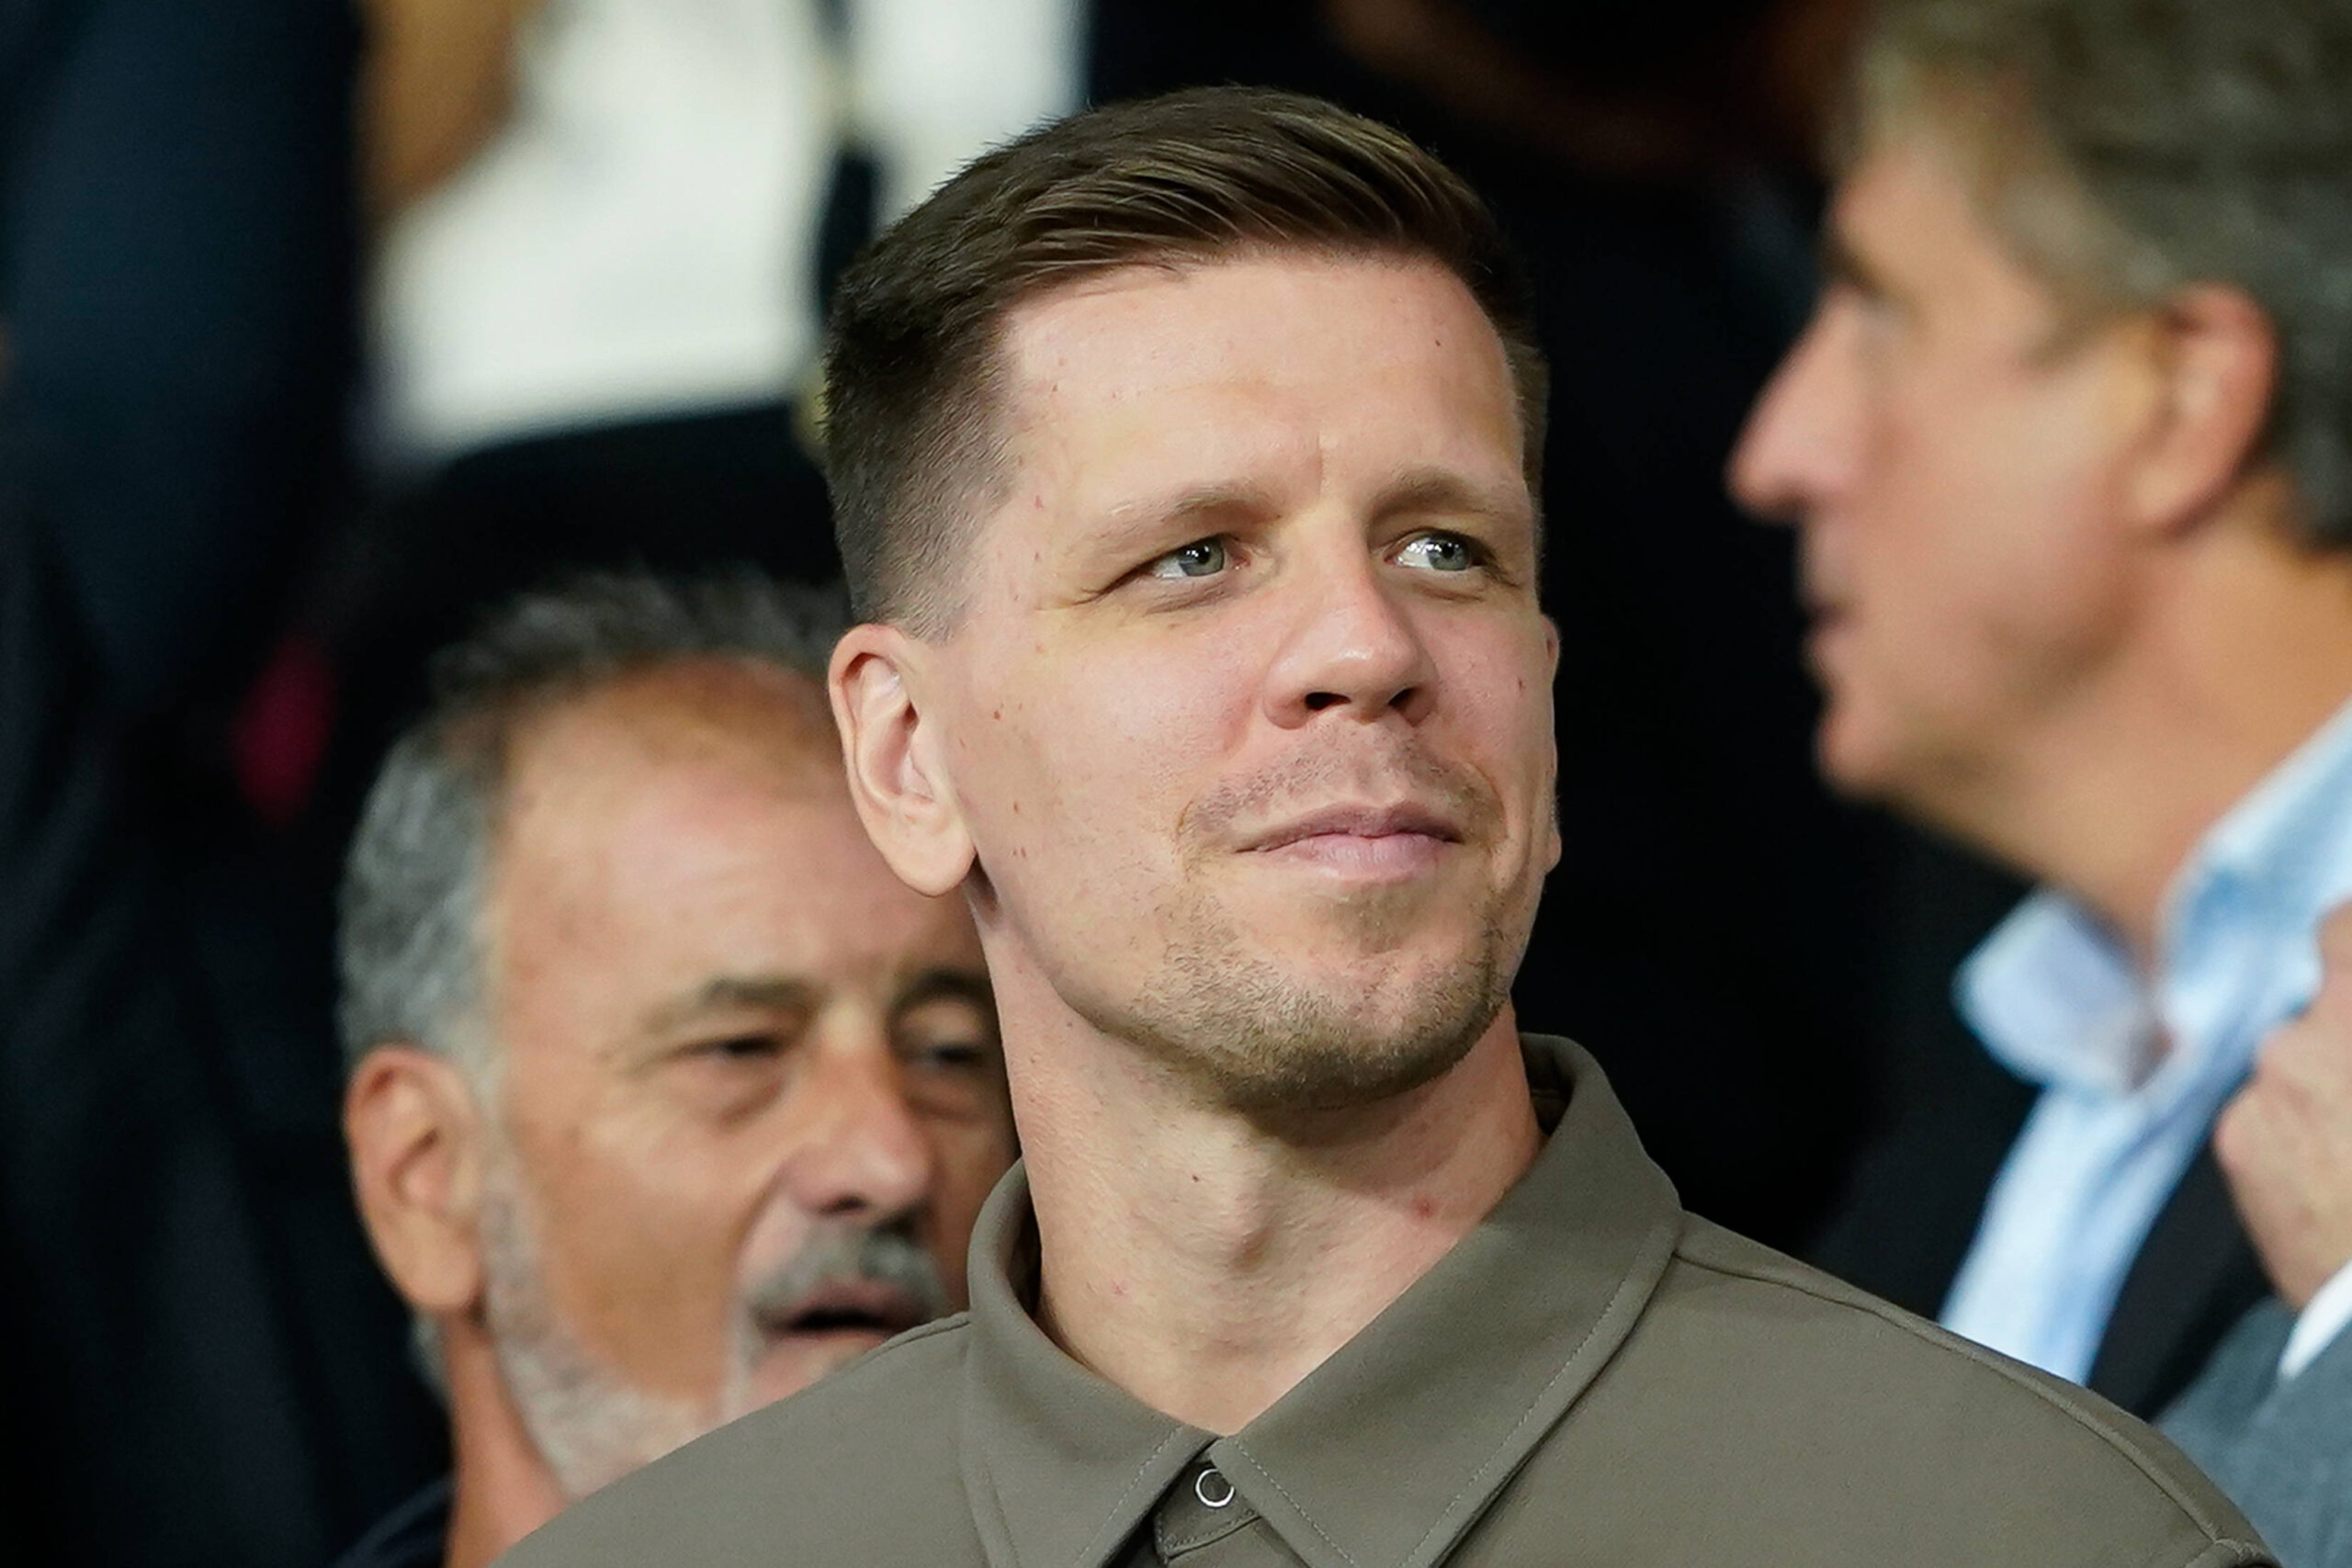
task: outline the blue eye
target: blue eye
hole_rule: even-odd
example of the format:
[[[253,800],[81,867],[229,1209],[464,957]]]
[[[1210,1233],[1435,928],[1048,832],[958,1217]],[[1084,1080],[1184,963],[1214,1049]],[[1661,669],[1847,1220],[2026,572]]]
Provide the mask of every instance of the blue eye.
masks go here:
[[[1453,573],[1469,571],[1479,564],[1478,554],[1471,542],[1457,535],[1442,533],[1420,535],[1407,542],[1396,554],[1400,564],[1440,572]]]
[[[1223,539],[1207,538],[1190,543],[1152,561],[1146,570],[1149,576],[1165,580],[1201,578],[1214,575],[1225,570],[1229,563],[1228,552]]]

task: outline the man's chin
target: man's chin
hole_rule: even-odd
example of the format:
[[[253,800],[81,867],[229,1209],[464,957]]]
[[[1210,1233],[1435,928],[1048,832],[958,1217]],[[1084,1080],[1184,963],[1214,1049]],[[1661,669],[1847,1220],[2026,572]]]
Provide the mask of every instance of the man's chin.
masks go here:
[[[1224,913],[1249,951],[1309,982],[1317,976],[1346,977],[1346,987],[1352,990],[1368,979],[1383,984],[1415,974],[1434,976],[1476,958],[1487,941],[1481,913],[1492,897],[1486,888],[1466,886],[1464,878],[1448,877],[1377,885],[1325,886],[1269,897],[1267,888],[1227,904]]]
[[[1871,802],[1882,800],[1887,794],[1888,760],[1872,727],[1849,701],[1831,697],[1822,715],[1815,737],[1815,761],[1820,775],[1835,793],[1849,799]]]
[[[1815,737],[1815,760],[1820,774],[1832,792],[1844,799],[1888,809],[1931,826],[1957,831],[1962,824],[1946,820],[1948,803],[1956,797],[1956,788],[1976,773],[1975,761],[1967,749],[1939,746],[1939,733],[1849,697],[1836,702],[1824,712]]]
[[[1508,981],[1498,970],[1495,953],[1466,943],[1438,960],[1392,953],[1367,958],[1291,948],[1278,954],[1246,951],[1189,955],[1170,967],[1117,1031],[1203,1083],[1213,1100],[1247,1115],[1330,1111],[1369,1106],[1420,1086],[1453,1066],[1499,1010]]]
[[[1431,1029],[1433,1003],[1439,996],[1457,990],[1466,976],[1484,975],[1511,962],[1487,933],[1478,930],[1433,927],[1366,938],[1347,932],[1330,933],[1328,941],[1310,931],[1292,932],[1288,941],[1270,940],[1260,949],[1267,971],[1287,976],[1287,984],[1277,987],[1306,1004],[1308,1014],[1347,1020],[1351,1031],[1373,1039]],[[1443,1016],[1456,1010],[1439,1004],[1434,1010]]]

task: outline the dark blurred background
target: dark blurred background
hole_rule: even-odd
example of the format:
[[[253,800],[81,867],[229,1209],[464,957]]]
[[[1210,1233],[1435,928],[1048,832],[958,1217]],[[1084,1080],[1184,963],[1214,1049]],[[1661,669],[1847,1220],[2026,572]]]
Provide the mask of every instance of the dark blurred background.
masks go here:
[[[362,789],[421,688],[424,656],[490,603],[567,566],[737,563],[821,579],[833,560],[806,419],[811,336],[828,279],[866,233],[980,144],[1067,104],[1235,80],[1319,92],[1407,129],[1487,192],[1529,261],[1554,373],[1544,592],[1565,639],[1558,695],[1566,845],[1518,990],[1522,1020],[1591,1045],[1692,1209],[1828,1263],[1868,1253],[1880,1288],[1925,1311],[1953,1264],[1909,1235],[1959,1238],[2028,1100],[1962,1033],[1947,999],[1952,966],[2016,896],[2006,880],[1826,795],[1815,780],[1788,536],[1739,517],[1721,477],[1743,414],[1811,308],[1825,101],[1858,0],[1066,0],[1008,29],[981,0],[937,1],[925,48],[845,0],[0,0],[0,1399],[40,1461],[5,1481],[20,1561],[317,1565],[441,1464],[439,1424],[345,1196],[329,966],[334,870]],[[655,164],[626,132],[669,92],[699,116]],[[617,75],[652,15],[707,43]],[[575,335],[611,351],[576,369],[561,355]],[[697,80],[695,59],[773,62]],[[740,333],[712,303],[748,286]]]

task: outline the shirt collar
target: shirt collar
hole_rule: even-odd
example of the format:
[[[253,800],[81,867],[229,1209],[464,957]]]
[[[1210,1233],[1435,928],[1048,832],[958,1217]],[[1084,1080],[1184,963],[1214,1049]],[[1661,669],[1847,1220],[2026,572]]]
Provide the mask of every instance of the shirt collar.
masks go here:
[[[1601,1368],[1638,1319],[1680,1235],[1681,1212],[1670,1184],[1646,1156],[1597,1066],[1577,1046],[1532,1036],[1522,1043],[1539,1111],[1557,1124],[1528,1173],[1470,1235],[1360,1333],[1248,1427],[1223,1439],[1155,1412],[1067,1358],[1038,1328],[1021,1302],[1019,1257],[1034,1233],[1025,1172],[1017,1166],[992,1196],[976,1229],[971,1259],[973,1345],[962,1396],[964,1483],[993,1568],[1100,1568],[1146,1519],[1161,1495],[1203,1452],[1310,1568],[1409,1568],[1440,1561]],[[1375,1464],[1350,1433],[1390,1440],[1411,1433],[1413,1462]]]
[[[2166,913],[2183,948],[2193,939],[2204,907],[2233,896],[2257,902],[2301,924],[2313,923],[2337,899],[2346,878],[2342,869],[2352,855],[2352,704],[2347,704],[2229,812],[2206,837],[2168,901]]]
[[[1958,1008],[1993,1056],[2012,1072],[2030,1082],[2064,1086],[2101,1095],[2122,1095],[2140,1080],[2154,1057],[2154,1018],[2129,958],[2111,936],[2075,903],[2044,888],[2030,896],[1962,964],[1955,987]]]
[[[2162,909],[2158,972],[2153,995],[2111,932],[2077,903],[2051,888],[2035,892],[1972,953],[1955,978],[1957,1005],[1993,1055],[2022,1078],[2107,1097],[2128,1095],[2149,1078],[2159,1025],[2169,1031],[2177,1069],[2167,1064],[2167,1077],[2187,1077],[2213,1066],[2218,1022],[2230,1011],[2229,999],[2264,964],[2286,964],[2290,1011],[2306,1002],[2318,979],[2315,929],[2327,909],[2352,889],[2352,704],[2345,705],[2210,829],[2171,884]]]

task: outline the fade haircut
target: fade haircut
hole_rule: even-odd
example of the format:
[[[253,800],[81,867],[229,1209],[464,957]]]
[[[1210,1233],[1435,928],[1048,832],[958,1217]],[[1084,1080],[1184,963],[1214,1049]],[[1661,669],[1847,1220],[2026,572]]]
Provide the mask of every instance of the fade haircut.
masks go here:
[[[2312,547],[2352,549],[2352,0],[1887,0],[1865,39],[1835,154],[1848,164],[1892,137],[1927,128],[1959,155],[1985,222],[2058,299],[2068,329],[2154,305],[2197,283],[2230,286],[2267,313],[2278,341],[2278,373],[2258,460],[2281,467],[2297,490],[2300,534]]]
[[[1128,266],[1181,267],[1272,251],[1413,259],[1439,265],[1467,287],[1503,342],[1516,385],[1531,491],[1539,490],[1546,379],[1521,274],[1486,204],[1457,175],[1398,132],[1313,97],[1266,89],[1219,87],[1095,108],[1039,129],[973,163],[880,237],[845,273],[834,297],[826,353],[826,473],[854,614],[933,637],[955,623],[961,554],[978,518],[1004,491],[1001,347],[1006,316],[1025,300],[1075,281]]]
[[[406,1040],[456,1061],[481,1094],[495,1089],[497,1056],[483,1019],[482,906],[514,738],[531,716],[613,682],[683,663],[721,660],[779,670],[809,683],[812,707],[822,708],[827,660],[847,621],[839,592],[778,583],[751,573],[681,581],[632,572],[588,574],[518,598],[433,660],[429,708],[394,744],[368,797],[348,854],[339,901],[340,1027],[347,1068],[376,1045]]]

